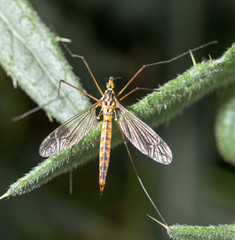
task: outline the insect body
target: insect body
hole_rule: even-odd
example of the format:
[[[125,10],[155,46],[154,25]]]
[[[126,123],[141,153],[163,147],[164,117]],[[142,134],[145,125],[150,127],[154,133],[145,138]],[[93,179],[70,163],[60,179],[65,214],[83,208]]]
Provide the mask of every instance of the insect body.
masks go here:
[[[103,115],[103,123],[100,142],[100,150],[99,177],[100,193],[102,194],[106,181],[106,177],[109,163],[111,146],[112,126],[113,115],[119,126],[122,134],[124,134],[131,143],[144,154],[157,161],[163,164],[169,164],[172,160],[172,154],[170,149],[167,145],[152,129],[139,119],[132,114],[119,103],[115,96],[113,82],[113,77],[110,77],[107,85],[107,89],[103,95],[103,97],[94,104],[91,107],[75,116],[60,126],[49,135],[42,143],[39,151],[41,156],[48,157],[69,147],[73,146],[87,134],[96,121],[95,109],[99,106],[101,107],[101,111],[98,117]],[[120,116],[117,120],[116,108],[120,110]]]
[[[65,149],[71,147],[71,158],[72,156],[72,147],[77,143],[88,133],[99,118],[103,114],[103,123],[100,142],[99,173],[99,177],[100,193],[102,194],[105,186],[110,156],[112,129],[112,122],[113,116],[119,127],[126,147],[130,157],[130,153],[125,140],[125,137],[141,152],[156,161],[163,164],[170,164],[172,160],[172,154],[170,149],[164,141],[146,124],[131,113],[118,102],[134,91],[131,91],[119,100],[117,98],[137,75],[143,70],[146,65],[139,70],[116,96],[114,90],[113,77],[110,77],[108,82],[106,91],[103,93],[100,88],[93,75],[85,59],[81,57],[90,73],[96,85],[102,96],[101,99],[97,99],[89,94],[81,90],[62,80],[61,81],[75,88],[96,101],[91,107],[76,115],[57,128],[45,138],[40,147],[39,152],[42,157],[48,157]],[[96,107],[101,107],[100,114],[96,117]],[[120,109],[120,115],[118,119],[116,109]]]
[[[112,121],[113,115],[114,113],[116,117],[115,109],[116,107],[116,100],[115,95],[113,89],[113,78],[110,78],[109,82],[107,85],[107,89],[104,94],[104,95],[101,99],[102,104],[103,122],[100,143],[100,150],[99,171],[99,179],[100,193],[102,194],[105,185],[107,173],[109,163],[111,146],[112,128]]]

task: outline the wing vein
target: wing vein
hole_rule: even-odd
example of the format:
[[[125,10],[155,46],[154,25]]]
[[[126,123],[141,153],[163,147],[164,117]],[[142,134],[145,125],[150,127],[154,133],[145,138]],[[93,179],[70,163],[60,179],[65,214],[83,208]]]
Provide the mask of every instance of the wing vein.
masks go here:
[[[131,113],[119,103],[117,106],[120,110],[121,114],[119,120],[120,125],[124,134],[131,143],[140,151],[144,154],[148,156],[158,162],[164,164],[170,164],[172,160],[172,154],[170,149],[166,143],[146,124],[138,118]]]
[[[39,152],[42,157],[48,157],[65,149],[72,146],[81,140],[90,130],[95,123],[96,121],[96,116],[95,112],[96,108],[100,105],[100,102],[98,102],[94,104],[89,108],[76,115],[57,128],[50,134],[45,138],[40,147]]]

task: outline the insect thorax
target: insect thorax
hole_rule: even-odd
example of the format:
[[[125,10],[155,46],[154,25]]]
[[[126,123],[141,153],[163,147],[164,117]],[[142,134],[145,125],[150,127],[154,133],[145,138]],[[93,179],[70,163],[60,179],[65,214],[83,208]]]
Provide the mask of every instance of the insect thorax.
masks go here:
[[[115,97],[115,94],[112,88],[108,88],[105,92],[104,95],[101,100],[102,100],[102,107],[104,112],[113,112],[114,108],[115,110],[116,105],[116,101],[117,101]]]

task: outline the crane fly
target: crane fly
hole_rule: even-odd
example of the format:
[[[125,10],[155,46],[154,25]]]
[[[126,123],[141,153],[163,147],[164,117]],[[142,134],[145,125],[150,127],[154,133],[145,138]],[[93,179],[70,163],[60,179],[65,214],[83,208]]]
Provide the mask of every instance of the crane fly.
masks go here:
[[[77,89],[78,90],[96,101],[91,107],[76,115],[57,128],[44,139],[40,146],[39,152],[42,157],[49,157],[67,148],[71,147],[71,157],[72,155],[72,148],[77,143],[88,133],[99,118],[103,114],[103,121],[100,142],[99,165],[99,178],[100,194],[102,195],[105,186],[110,157],[112,130],[112,119],[114,118],[120,129],[124,141],[125,141],[125,137],[141,152],[156,161],[163,164],[170,164],[172,160],[172,154],[170,149],[166,143],[146,124],[127,110],[127,109],[120,104],[120,101],[135,91],[135,89],[128,93],[118,100],[117,98],[136,77],[147,65],[143,65],[118,94],[115,96],[114,87],[114,78],[110,77],[106,85],[107,89],[103,94],[84,57],[76,55],[82,59],[91,75],[93,80],[102,96],[100,99],[98,99],[68,83],[62,80],[61,81],[66,84]],[[96,118],[96,111],[97,107],[102,107],[99,114]],[[120,113],[119,117],[117,117],[116,109],[119,109]]]
[[[122,89],[119,93],[115,95],[114,88],[114,77],[109,77],[108,83],[106,84],[107,90],[103,93],[96,80],[87,62],[83,56],[73,54],[64,43],[65,47],[72,57],[76,57],[82,59],[93,80],[101,95],[101,99],[98,99],[65,81],[60,81],[76,89],[96,101],[96,103],[89,108],[76,115],[57,128],[43,140],[40,146],[39,152],[42,157],[49,157],[67,148],[71,147],[71,155],[70,159],[72,159],[72,148],[77,143],[89,132],[101,115],[103,115],[103,121],[100,142],[99,165],[99,178],[100,194],[102,195],[105,186],[110,157],[112,130],[112,119],[114,118],[118,125],[126,148],[136,174],[138,179],[146,194],[152,203],[154,205],[150,197],[144,187],[135,167],[128,147],[126,142],[125,137],[141,152],[156,161],[162,164],[170,164],[172,160],[172,152],[166,143],[146,124],[127,110],[127,109],[120,104],[120,102],[129,95],[139,89],[137,87],[119,99],[118,98],[129,85],[145,68],[164,63],[169,63],[189,53],[188,51],[169,60],[143,65],[133,76]],[[209,45],[216,43],[216,41],[213,41],[190,50],[192,52]],[[100,113],[96,117],[96,111],[97,107],[101,107]],[[117,117],[116,109],[120,109],[120,115]],[[72,173],[72,164],[70,160],[71,168]],[[71,176],[70,178],[70,187],[71,185]]]
[[[163,164],[170,164],[172,160],[172,154],[170,149],[168,146],[151,128],[121,105],[120,101],[140,88],[134,89],[119,99],[118,98],[133,80],[147,67],[171,62],[187,54],[188,51],[169,60],[145,65],[140,68],[116,96],[114,92],[114,78],[110,77],[108,82],[106,91],[103,93],[98,84],[91,70],[84,57],[78,55],[72,54],[70,50],[64,45],[70,54],[71,56],[80,58],[84,63],[99,91],[101,95],[101,99],[98,99],[65,81],[61,80],[60,81],[72,87],[85,94],[97,102],[89,108],[76,115],[57,128],[44,139],[40,146],[39,152],[42,157],[49,157],[67,148],[71,147],[70,164],[71,169],[70,174],[70,179],[71,181],[72,165],[72,150],[75,144],[79,142],[92,128],[99,118],[103,115],[103,122],[100,143],[99,179],[100,193],[102,195],[105,186],[110,156],[112,131],[112,119],[115,119],[119,127],[127,151],[138,180],[146,195],[166,226],[169,227],[158,209],[149,195],[142,182],[136,169],[126,141],[125,137],[141,152],[156,161]],[[42,107],[38,107],[20,116],[14,118],[14,122],[40,109]],[[200,46],[190,51],[190,54],[192,58],[192,52],[209,45],[213,44],[218,42],[214,41]],[[96,111],[97,107],[101,107],[100,113],[96,117]],[[119,108],[120,114],[118,118],[117,115],[116,110]],[[6,193],[1,198],[8,196]]]

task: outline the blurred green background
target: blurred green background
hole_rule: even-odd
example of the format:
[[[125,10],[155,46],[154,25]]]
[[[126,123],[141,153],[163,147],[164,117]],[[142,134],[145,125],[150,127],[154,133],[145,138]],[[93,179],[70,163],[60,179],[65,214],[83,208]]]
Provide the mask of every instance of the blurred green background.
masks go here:
[[[218,40],[218,44],[206,48],[195,53],[196,61],[202,61],[210,53],[213,58],[219,58],[235,39],[235,0],[219,1],[188,0],[176,1],[150,0],[141,1],[73,0],[30,0],[31,4],[44,22],[61,36],[72,39],[71,50],[75,53],[85,56],[100,85],[104,89],[108,76],[123,77],[116,81],[116,90],[121,89],[140,67],[144,64],[170,59],[183,52],[212,40]],[[165,230],[146,216],[147,213],[159,219],[143,192],[136,178],[124,146],[121,145],[111,151],[111,158],[106,187],[102,199],[99,198],[98,177],[98,158],[73,172],[74,194],[69,197],[69,174],[62,175],[41,188],[31,193],[0,201],[0,229],[1,239],[86,239],[90,240],[105,239],[168,239]],[[223,162],[217,150],[214,135],[214,125],[217,103],[216,93],[213,93],[183,112],[182,114],[156,130],[172,149],[174,158],[171,166],[163,166],[142,155],[129,144],[137,168],[147,189],[169,225],[177,223],[182,224],[201,225],[233,223],[235,214],[234,168]],[[40,143],[59,123],[50,123],[43,110],[15,123],[11,122],[11,118],[37,106],[19,89],[14,89],[10,78],[0,69],[1,78],[0,99],[0,129],[1,133],[0,180],[0,190],[3,194],[9,185],[43,160],[38,153]],[[178,75],[193,64],[189,56],[168,64],[146,69],[131,86],[155,88]],[[79,76],[85,89],[98,98],[100,96],[82,62],[78,59],[73,59],[65,53],[75,72]],[[131,104],[146,93],[140,92],[131,96],[122,103],[126,106]]]

